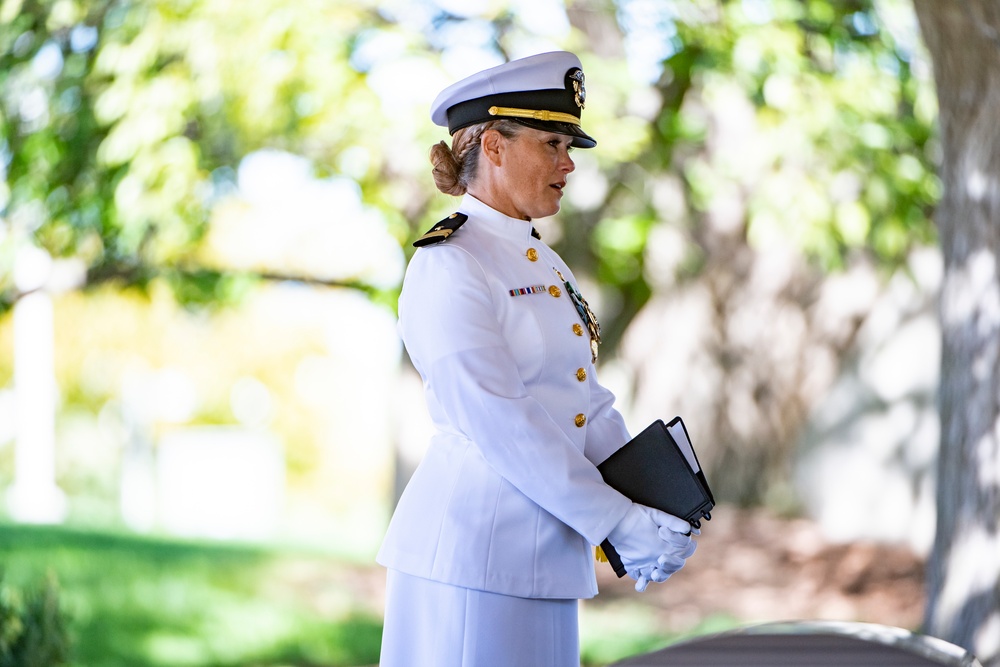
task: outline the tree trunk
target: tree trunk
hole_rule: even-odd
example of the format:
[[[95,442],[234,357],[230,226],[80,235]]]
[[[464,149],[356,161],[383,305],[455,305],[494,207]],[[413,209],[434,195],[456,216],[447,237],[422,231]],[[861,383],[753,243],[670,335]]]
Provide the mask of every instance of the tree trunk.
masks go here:
[[[941,436],[937,491],[937,531],[927,570],[928,599],[924,631],[973,651],[985,666],[1000,667],[1000,424],[1000,280],[997,273],[1000,256],[1000,4],[993,0],[914,0],[924,40],[932,57],[938,97],[943,158],[941,172],[945,192],[936,213],[945,267],[940,303],[943,338],[940,396]]]

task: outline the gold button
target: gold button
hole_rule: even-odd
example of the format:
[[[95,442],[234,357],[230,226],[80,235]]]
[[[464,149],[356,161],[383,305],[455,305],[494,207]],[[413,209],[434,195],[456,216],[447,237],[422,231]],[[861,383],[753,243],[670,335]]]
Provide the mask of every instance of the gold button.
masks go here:
[[[583,328],[580,324],[576,323],[572,325],[572,327],[573,332],[578,336],[582,336],[583,334]]]
[[[576,375],[577,379],[581,382],[585,381],[587,377],[587,373],[585,369],[581,367],[577,370]]]
[[[530,261],[534,262],[538,260],[538,251],[534,248],[529,248],[526,252],[526,256]]]
[[[585,415],[581,413],[576,416],[574,421],[577,427],[583,427],[586,423],[587,419]]]
[[[550,295],[557,298],[561,296],[561,291],[559,287],[555,285],[551,285],[548,290]]]

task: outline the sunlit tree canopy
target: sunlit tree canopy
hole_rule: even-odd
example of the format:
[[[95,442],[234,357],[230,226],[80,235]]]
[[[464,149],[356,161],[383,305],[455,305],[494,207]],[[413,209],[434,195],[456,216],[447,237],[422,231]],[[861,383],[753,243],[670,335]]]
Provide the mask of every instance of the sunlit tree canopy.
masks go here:
[[[620,330],[657,285],[651,275],[698,273],[720,236],[757,244],[790,243],[827,268],[841,266],[853,252],[864,252],[892,265],[932,233],[926,217],[939,192],[932,170],[934,105],[917,58],[913,17],[895,2],[759,0],[736,2],[517,2],[437,3],[162,1],[5,0],[0,17],[2,280],[0,302],[7,308],[18,296],[12,269],[17,247],[44,247],[81,284],[170,282],[183,301],[228,300],[259,275],[340,281],[368,289],[390,289],[397,272],[380,278],[332,260],[321,270],[316,259],[243,257],[230,263],[218,243],[205,245],[214,225],[234,220],[236,202],[261,197],[266,184],[239,182],[243,161],[258,151],[281,151],[313,179],[340,190],[318,200],[272,181],[272,195],[286,204],[268,211],[266,224],[246,227],[245,237],[300,226],[327,230],[288,237],[331,250],[375,224],[401,244],[451,204],[435,193],[427,172],[426,149],[445,134],[426,119],[428,103],[442,86],[473,70],[541,50],[567,47],[581,54],[593,93],[585,121],[601,144],[593,154],[578,154],[577,186],[550,236],[616,294],[611,330]],[[676,265],[663,268],[663,249],[672,237],[687,242],[681,250],[665,252]],[[296,220],[309,205],[309,221]]]

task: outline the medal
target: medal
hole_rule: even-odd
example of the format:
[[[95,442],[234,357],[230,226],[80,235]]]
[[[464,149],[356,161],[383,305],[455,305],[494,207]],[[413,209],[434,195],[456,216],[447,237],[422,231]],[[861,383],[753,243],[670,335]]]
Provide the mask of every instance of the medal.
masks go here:
[[[559,270],[553,267],[553,269],[563,283],[581,319],[589,332],[592,357],[592,362],[596,364],[598,356],[598,346],[601,341],[600,334],[600,326],[595,315],[582,295],[568,280],[566,280]]]

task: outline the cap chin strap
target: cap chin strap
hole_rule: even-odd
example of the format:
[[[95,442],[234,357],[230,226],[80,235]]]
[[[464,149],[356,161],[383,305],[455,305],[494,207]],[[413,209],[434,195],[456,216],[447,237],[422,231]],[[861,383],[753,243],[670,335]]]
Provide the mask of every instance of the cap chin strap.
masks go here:
[[[535,110],[506,107],[491,106],[488,110],[488,113],[493,116],[500,116],[518,118],[527,118],[544,121],[554,121],[568,123],[579,126],[581,124],[579,119],[575,116],[567,113],[544,110]]]

